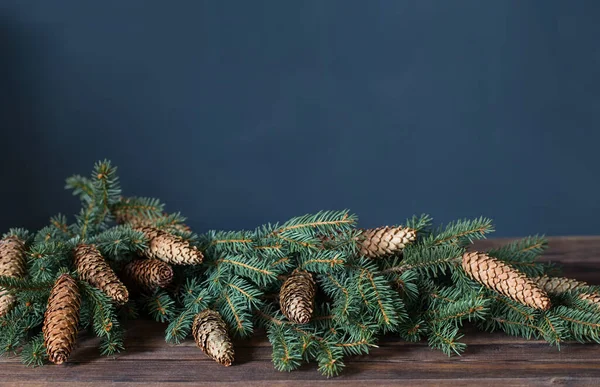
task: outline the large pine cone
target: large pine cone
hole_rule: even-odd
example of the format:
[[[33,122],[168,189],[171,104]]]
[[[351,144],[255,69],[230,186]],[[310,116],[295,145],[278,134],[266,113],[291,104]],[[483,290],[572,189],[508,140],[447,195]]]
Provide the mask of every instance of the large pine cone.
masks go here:
[[[210,357],[219,363],[226,366],[230,366],[234,359],[234,354],[233,345],[227,331],[227,327],[225,323],[218,312],[206,308],[205,310],[197,314],[194,320],[192,328],[192,333],[197,345]]]
[[[468,252],[463,255],[462,266],[465,272],[473,279],[487,287],[505,296],[523,304],[537,309],[546,310],[550,308],[550,300],[545,292],[537,286],[535,282],[522,273],[507,264],[484,253],[476,252]]]
[[[169,264],[155,259],[141,259],[139,260],[135,260],[126,265],[124,269],[124,274],[126,278],[144,292],[151,292],[158,287],[165,288],[170,284],[173,278],[173,270]]]
[[[79,244],[74,251],[74,260],[75,266],[81,278],[102,291],[119,304],[127,303],[129,296],[128,290],[118,278],[99,251],[94,245],[86,244]]]
[[[0,241],[0,276],[6,276],[19,278],[25,276],[26,267],[25,246],[24,242],[17,237],[12,235],[6,237]],[[16,301],[16,297],[0,287],[0,317],[6,315],[13,307]]]
[[[280,308],[284,315],[292,322],[300,324],[305,324],[311,321],[313,312],[316,289],[316,285],[311,273],[309,272],[297,269],[287,278],[281,287],[280,292]]]
[[[58,278],[53,287],[49,298],[42,329],[44,338],[44,342],[50,361],[56,364],[61,364],[67,360],[75,344],[77,336],[79,319],[81,298],[77,283],[74,279],[67,274],[63,274]]]
[[[373,229],[364,230],[359,237],[359,244],[360,254],[366,257],[373,258],[379,258],[399,253],[409,244],[415,241],[416,237],[416,230],[400,226],[398,227],[391,227],[387,226]]]
[[[203,257],[203,253],[196,248],[180,237],[154,227],[140,227],[135,230],[143,232],[149,241],[148,246],[144,253],[147,257],[161,260],[168,263],[184,265],[196,265],[202,263]]]

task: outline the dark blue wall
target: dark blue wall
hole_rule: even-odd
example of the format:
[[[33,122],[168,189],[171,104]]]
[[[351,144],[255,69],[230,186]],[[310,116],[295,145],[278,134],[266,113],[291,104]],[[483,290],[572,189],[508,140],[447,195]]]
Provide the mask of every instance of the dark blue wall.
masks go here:
[[[483,215],[495,218],[499,235],[600,233],[600,196],[598,143],[600,139],[600,1],[242,1],[53,1],[0,0],[0,121],[4,131],[0,143],[0,225],[3,230],[11,226],[40,227],[55,212],[73,213],[78,202],[62,189],[64,178],[73,173],[88,173],[96,159],[110,158],[118,165],[125,193],[161,197],[170,209],[184,212],[198,232],[212,228],[246,228],[321,209],[350,208],[358,214],[364,227],[399,222],[413,213],[428,212],[440,221]]]

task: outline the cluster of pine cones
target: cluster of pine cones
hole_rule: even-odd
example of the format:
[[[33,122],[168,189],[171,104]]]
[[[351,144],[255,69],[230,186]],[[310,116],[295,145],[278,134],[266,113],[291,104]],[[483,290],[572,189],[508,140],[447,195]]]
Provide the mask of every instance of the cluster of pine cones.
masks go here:
[[[146,225],[135,229],[144,234],[149,241],[143,258],[135,260],[126,265],[122,274],[126,287],[112,269],[94,244],[79,243],[73,251],[73,263],[80,279],[99,289],[118,305],[126,303],[129,298],[129,288],[141,292],[150,292],[158,287],[165,288],[170,284],[173,277],[172,264],[187,265],[197,265],[203,262],[203,253],[180,237],[154,227]],[[81,295],[77,281],[70,274],[61,274],[54,283],[49,296],[42,328],[45,346],[49,360],[56,364],[61,364],[67,360],[76,342],[81,302]],[[208,310],[200,313],[195,320],[193,334],[199,346],[211,357],[222,364],[230,365],[233,359],[233,347],[228,335],[225,324],[217,312]],[[14,236],[8,236],[0,241],[0,276],[19,278],[24,277],[26,272],[26,261],[25,242]],[[15,296],[0,288],[0,317],[6,315],[15,304]]]
[[[130,290],[149,292],[157,288],[166,288],[174,277],[171,265],[199,265],[203,259],[203,253],[180,237],[147,224],[134,224],[136,230],[140,231],[149,239],[143,258],[129,262],[122,272],[125,285],[108,264],[98,249],[92,244],[79,244],[73,251],[74,265],[80,279],[101,290],[118,305],[127,302]],[[587,285],[582,282],[561,278],[544,277],[531,279],[505,263],[480,252],[466,252],[462,258],[462,268],[468,276],[489,288],[520,303],[541,310],[547,310],[550,306],[549,294],[556,294]],[[77,281],[68,274],[62,274],[55,282],[50,294],[43,324],[44,343],[50,360],[58,365],[67,360],[76,341],[81,299]],[[310,322],[313,313],[316,290],[316,284],[310,272],[297,269],[284,282],[280,288],[279,297],[281,311],[291,323],[304,324]],[[197,344],[207,355],[227,367],[233,362],[234,355],[233,346],[225,323],[217,311],[206,309],[195,316],[192,329],[192,334]],[[383,227],[374,229],[363,230],[356,239],[360,255],[373,259],[400,254],[405,247],[417,239],[416,230],[403,227]],[[0,276],[23,277],[26,271],[26,258],[24,242],[13,236],[9,236],[0,241]],[[0,288],[0,316],[5,315],[15,303],[15,297]],[[582,294],[581,297],[600,304],[600,297],[596,294]]]

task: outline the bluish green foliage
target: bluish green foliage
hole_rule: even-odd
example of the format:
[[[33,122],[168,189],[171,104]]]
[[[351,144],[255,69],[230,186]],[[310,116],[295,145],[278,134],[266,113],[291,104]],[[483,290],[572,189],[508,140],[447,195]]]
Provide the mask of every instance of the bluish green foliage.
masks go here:
[[[78,278],[73,263],[73,249],[80,243],[95,244],[113,268],[118,269],[141,254],[149,243],[144,235],[127,224],[115,225],[115,220],[153,226],[180,236],[203,252],[205,259],[201,265],[174,267],[175,279],[171,286],[148,293],[130,293],[137,298],[117,308],[103,292],[82,281],[78,281],[82,297],[80,328],[89,330],[101,339],[100,350],[103,355],[111,355],[123,349],[124,321],[138,316],[138,310],[143,310],[155,320],[168,323],[165,334],[166,342],[179,343],[189,336],[196,314],[208,308],[218,311],[226,323],[231,335],[241,338],[250,337],[259,328],[264,329],[271,344],[273,364],[279,371],[290,371],[313,361],[324,376],[331,377],[342,371],[345,357],[368,354],[383,334],[392,334],[412,342],[426,340],[430,346],[448,355],[461,354],[468,348],[462,341],[464,325],[469,323],[485,331],[501,330],[511,335],[544,340],[558,347],[563,341],[600,342],[600,307],[589,300],[590,295],[600,294],[600,287],[590,286],[551,296],[552,308],[543,312],[520,304],[483,286],[469,277],[461,267],[462,256],[476,240],[484,238],[494,229],[488,218],[460,220],[433,228],[431,216],[425,214],[407,219],[404,225],[417,231],[417,239],[395,255],[371,259],[359,255],[362,230],[357,228],[357,217],[348,211],[326,211],[295,217],[283,223],[267,224],[253,230],[231,231],[211,231],[197,236],[184,225],[185,218],[179,213],[165,213],[163,203],[156,199],[141,197],[122,198],[116,168],[107,161],[97,162],[90,177],[74,176],[67,180],[67,187],[81,200],[82,208],[71,224],[65,215],[53,216],[47,226],[34,233],[12,228],[5,236],[14,235],[26,242],[27,275],[23,278],[0,277],[0,288],[16,296],[16,306],[0,320],[0,353],[18,353],[25,364],[36,366],[47,360],[40,330],[50,289],[58,275],[67,272]],[[311,272],[318,288],[312,320],[306,324],[294,324],[279,311],[279,290],[283,282],[297,269]],[[548,244],[544,236],[532,236],[489,251],[489,255],[532,277],[554,274],[557,270],[552,264],[537,261]]]
[[[81,209],[74,222],[70,224],[67,217],[61,214],[52,217],[48,225],[33,234],[21,229],[12,229],[3,236],[15,235],[26,243],[27,275],[23,278],[0,277],[0,286],[16,296],[17,303],[12,310],[0,319],[0,353],[18,353],[25,364],[35,366],[43,364],[47,359],[42,337],[40,332],[49,294],[56,278],[64,272],[78,278],[73,262],[73,250],[80,243],[95,244],[108,262],[117,266],[130,260],[145,248],[147,241],[142,233],[133,230],[128,226],[114,226],[112,210],[121,200],[121,191],[115,167],[107,160],[96,163],[90,177],[73,176],[67,179],[67,186],[81,201]],[[124,330],[121,326],[118,309],[103,292],[80,280],[78,284],[82,298],[80,314],[80,329],[88,329],[101,338],[100,351],[102,355],[111,355],[123,349]],[[157,204],[152,199],[146,204]]]

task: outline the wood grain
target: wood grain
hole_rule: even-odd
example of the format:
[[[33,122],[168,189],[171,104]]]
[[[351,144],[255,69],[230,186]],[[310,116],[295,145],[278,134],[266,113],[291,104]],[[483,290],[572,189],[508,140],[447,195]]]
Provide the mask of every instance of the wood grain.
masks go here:
[[[384,386],[401,384],[407,386],[434,385],[501,385],[505,386],[528,385],[600,385],[600,345],[568,343],[562,345],[560,351],[540,341],[529,341],[499,333],[491,334],[478,332],[468,327],[464,340],[468,347],[463,356],[450,358],[438,351],[431,350],[425,342],[407,343],[392,337],[385,337],[370,355],[350,357],[345,362],[347,367],[341,376],[327,380],[317,372],[315,365],[307,365],[291,373],[278,372],[273,369],[270,358],[272,348],[263,336],[236,343],[236,361],[232,367],[223,367],[209,359],[189,340],[178,346],[169,345],[164,342],[163,336],[165,325],[142,320],[133,322],[128,328],[127,351],[113,358],[99,357],[96,339],[82,337],[69,362],[61,366],[47,366],[33,369],[24,367],[17,358],[0,358],[0,385],[55,386],[144,385],[177,386],[188,385],[298,386],[315,384]],[[550,249],[543,259],[563,264],[564,275],[575,277],[593,284],[600,284],[600,237],[561,237],[550,239]],[[476,248],[484,250],[507,240],[489,240],[477,244]]]

